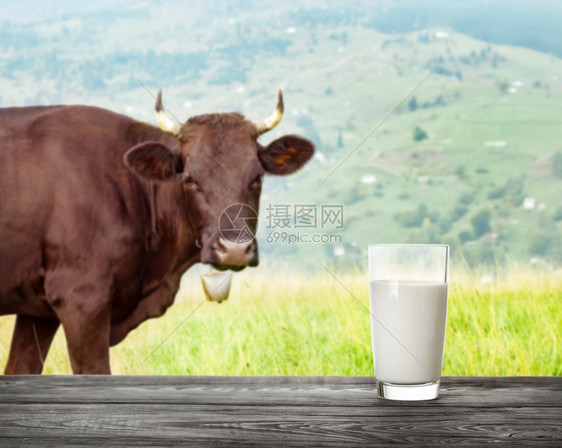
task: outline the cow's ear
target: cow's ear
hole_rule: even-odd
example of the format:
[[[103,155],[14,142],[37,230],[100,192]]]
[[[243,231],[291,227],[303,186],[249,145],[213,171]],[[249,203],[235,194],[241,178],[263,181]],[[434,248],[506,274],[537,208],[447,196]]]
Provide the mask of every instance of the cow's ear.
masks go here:
[[[259,158],[265,170],[271,174],[282,175],[290,174],[296,171],[304,165],[312,156],[314,152],[314,146],[310,141],[294,135],[288,135],[275,140],[265,147],[261,148],[258,153]]]
[[[124,160],[127,167],[141,177],[151,180],[163,180],[170,179],[175,173],[182,172],[183,168],[181,158],[177,154],[161,143],[155,142],[144,142],[129,149],[124,156]]]

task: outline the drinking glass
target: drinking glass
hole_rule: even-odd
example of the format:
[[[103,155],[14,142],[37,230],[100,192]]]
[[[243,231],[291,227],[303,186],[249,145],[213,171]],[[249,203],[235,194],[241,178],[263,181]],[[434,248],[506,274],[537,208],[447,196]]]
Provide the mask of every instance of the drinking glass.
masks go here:
[[[371,330],[375,375],[378,395],[382,398],[393,400],[429,400],[438,398],[443,356],[446,324],[448,285],[449,246],[437,244],[373,244],[368,247],[369,268]]]

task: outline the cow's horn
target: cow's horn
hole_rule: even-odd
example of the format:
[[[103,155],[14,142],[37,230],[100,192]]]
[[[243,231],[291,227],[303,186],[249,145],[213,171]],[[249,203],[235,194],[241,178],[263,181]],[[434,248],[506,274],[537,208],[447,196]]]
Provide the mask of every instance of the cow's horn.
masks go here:
[[[262,134],[273,129],[281,120],[283,116],[284,108],[283,98],[281,88],[278,93],[278,102],[275,109],[272,114],[268,117],[262,120],[255,123],[258,135]]]
[[[162,89],[159,89],[156,104],[155,106],[157,123],[162,130],[176,137],[180,137],[182,128],[180,124],[173,121],[167,116],[164,108],[162,102]]]

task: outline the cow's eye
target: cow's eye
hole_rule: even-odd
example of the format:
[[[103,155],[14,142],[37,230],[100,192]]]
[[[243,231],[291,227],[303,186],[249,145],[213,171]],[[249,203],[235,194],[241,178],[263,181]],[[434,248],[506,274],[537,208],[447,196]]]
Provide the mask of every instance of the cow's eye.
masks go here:
[[[249,185],[250,189],[255,189],[261,186],[262,180],[261,176],[258,175]]]

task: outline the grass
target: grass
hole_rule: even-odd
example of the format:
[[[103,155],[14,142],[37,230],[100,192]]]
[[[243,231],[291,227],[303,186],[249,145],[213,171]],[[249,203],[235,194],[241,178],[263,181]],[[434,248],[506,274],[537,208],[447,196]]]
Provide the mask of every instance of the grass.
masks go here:
[[[112,372],[116,374],[221,375],[373,375],[368,306],[368,293],[366,276],[360,273],[335,275],[354,297],[324,271],[311,274],[299,272],[270,275],[263,269],[238,274],[233,281],[233,289],[229,300],[221,304],[205,302],[184,322],[185,318],[203,301],[198,278],[189,273],[175,304],[164,317],[147,322],[111,351]],[[562,325],[562,275],[560,271],[540,271],[517,267],[503,271],[499,270],[493,278],[466,270],[452,279],[450,290],[446,342],[443,375],[553,375],[562,376],[562,358],[558,350]],[[45,373],[71,373],[62,332],[58,332],[45,366]],[[4,365],[7,358],[13,317],[1,317],[0,322],[0,366]]]

